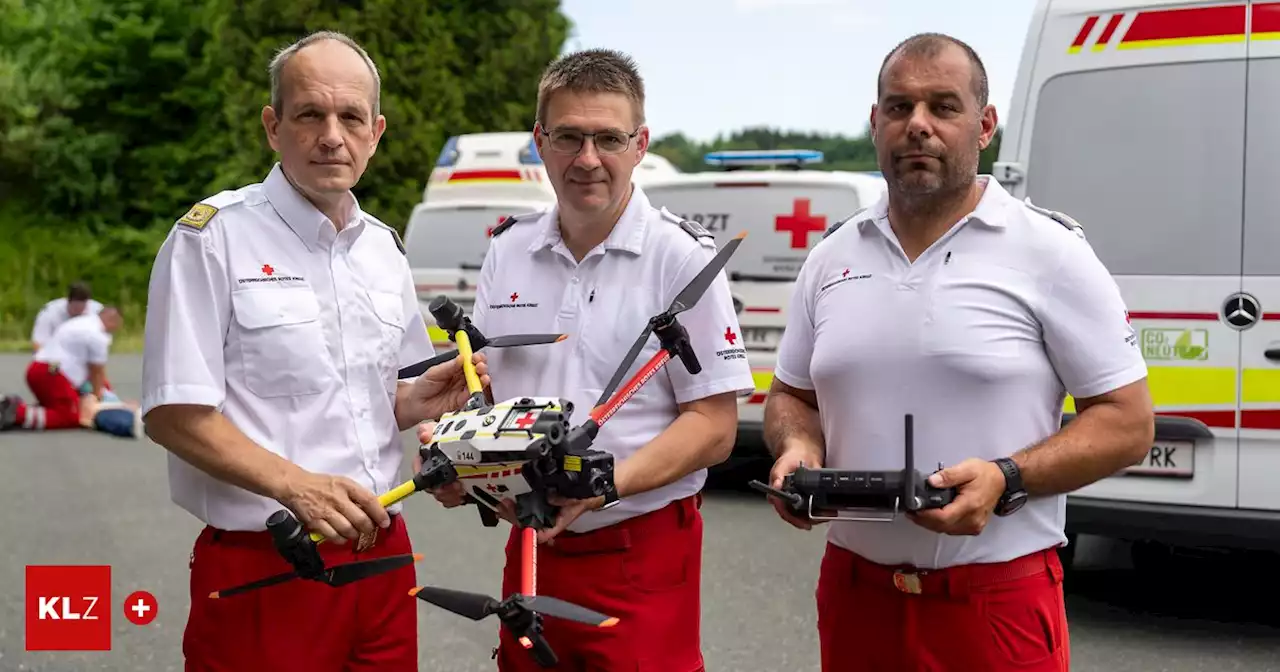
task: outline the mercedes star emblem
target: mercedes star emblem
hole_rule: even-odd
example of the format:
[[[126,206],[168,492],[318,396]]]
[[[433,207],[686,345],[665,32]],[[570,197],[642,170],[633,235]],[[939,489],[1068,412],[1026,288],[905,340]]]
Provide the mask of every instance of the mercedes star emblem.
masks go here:
[[[1223,305],[1222,314],[1225,321],[1230,327],[1239,330],[1248,329],[1256,323],[1261,315],[1261,309],[1258,300],[1250,294],[1244,293],[1236,293],[1229,297]]]

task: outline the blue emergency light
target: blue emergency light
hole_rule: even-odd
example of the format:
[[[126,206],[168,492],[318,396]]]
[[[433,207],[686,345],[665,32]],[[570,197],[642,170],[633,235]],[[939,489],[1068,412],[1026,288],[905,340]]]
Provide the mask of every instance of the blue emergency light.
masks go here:
[[[821,163],[825,155],[819,150],[787,149],[777,150],[727,150],[708,153],[704,157],[705,162],[710,165],[726,168],[769,166],[788,166],[797,167],[803,164]]]

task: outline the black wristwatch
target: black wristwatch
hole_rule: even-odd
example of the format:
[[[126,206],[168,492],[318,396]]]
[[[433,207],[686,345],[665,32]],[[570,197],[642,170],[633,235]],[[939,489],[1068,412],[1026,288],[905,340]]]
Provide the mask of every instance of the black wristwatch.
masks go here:
[[[996,516],[1007,516],[1017,511],[1025,504],[1027,497],[1020,471],[1016,463],[1010,458],[999,458],[993,461],[999,466],[1005,477],[1005,488],[995,508]]]

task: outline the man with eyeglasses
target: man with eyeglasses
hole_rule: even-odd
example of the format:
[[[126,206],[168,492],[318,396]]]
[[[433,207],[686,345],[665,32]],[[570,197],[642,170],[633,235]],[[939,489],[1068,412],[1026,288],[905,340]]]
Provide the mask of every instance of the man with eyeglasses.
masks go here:
[[[630,58],[610,50],[588,50],[563,57],[549,66],[540,83],[535,138],[558,201],[544,212],[514,217],[495,229],[478,284],[473,320],[485,334],[567,333],[563,344],[489,351],[492,399],[538,395],[570,399],[576,409],[570,423],[582,423],[651,316],[661,313],[718,252],[712,236],[699,226],[653,207],[631,176],[648,147],[643,83]],[[556,526],[538,533],[538,591],[621,619],[616,626],[600,630],[548,617],[543,633],[566,669],[659,669],[671,672],[693,672],[704,669],[700,646],[701,498],[707,468],[728,458],[736,437],[738,397],[750,394],[754,387],[747,362],[735,340],[740,332],[725,273],[721,273],[698,303],[680,316],[703,370],[694,376],[675,360],[652,378],[602,427],[593,447],[614,454],[617,497],[552,502],[562,507]],[[538,670],[527,651],[503,627],[498,652],[499,670]],[[519,591],[520,537],[514,525],[508,542],[502,594]],[[658,339],[652,335],[627,374],[632,375],[659,349]],[[460,506],[464,492],[456,485],[435,494],[447,506]]]

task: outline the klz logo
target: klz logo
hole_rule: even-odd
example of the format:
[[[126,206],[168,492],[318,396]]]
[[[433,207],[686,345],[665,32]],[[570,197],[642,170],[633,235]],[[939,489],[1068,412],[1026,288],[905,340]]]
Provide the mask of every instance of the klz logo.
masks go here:
[[[111,566],[27,566],[25,606],[26,626],[26,651],[102,651],[111,649]]]

